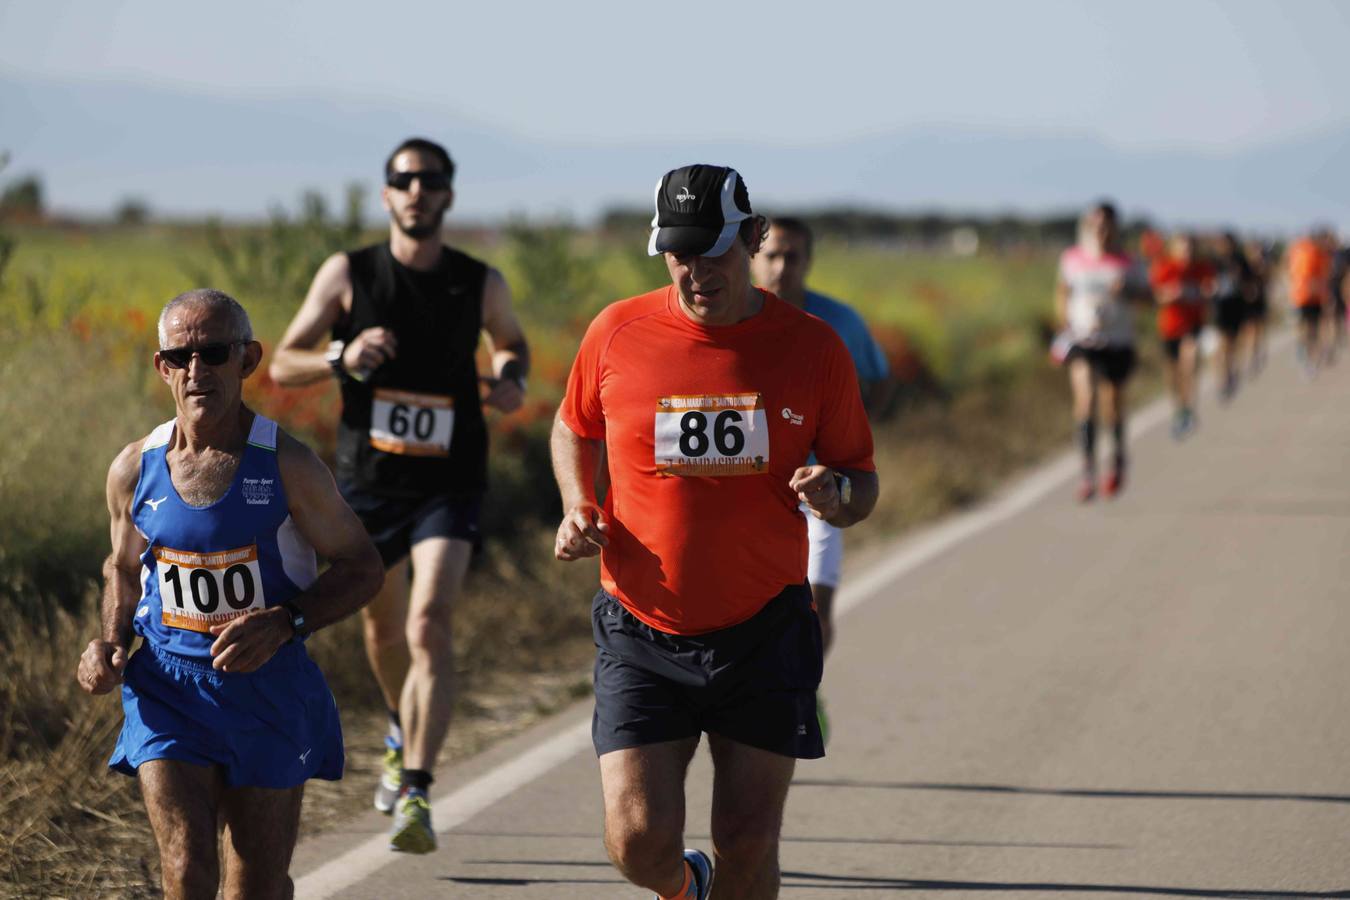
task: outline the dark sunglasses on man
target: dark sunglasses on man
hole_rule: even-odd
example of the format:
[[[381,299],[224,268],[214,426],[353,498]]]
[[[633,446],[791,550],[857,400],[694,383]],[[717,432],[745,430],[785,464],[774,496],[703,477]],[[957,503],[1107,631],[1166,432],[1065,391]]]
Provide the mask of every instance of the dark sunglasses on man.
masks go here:
[[[420,181],[422,189],[428,191],[441,191],[448,190],[451,182],[444,172],[434,171],[405,171],[391,173],[387,176],[386,184],[390,187],[400,191],[407,191],[412,185],[413,180],[416,179]]]
[[[185,347],[162,349],[158,351],[160,358],[172,369],[183,369],[189,366],[194,355],[199,356],[204,364],[215,367],[222,365],[228,361],[234,347],[246,343],[244,340],[225,343],[215,343],[194,347]]]

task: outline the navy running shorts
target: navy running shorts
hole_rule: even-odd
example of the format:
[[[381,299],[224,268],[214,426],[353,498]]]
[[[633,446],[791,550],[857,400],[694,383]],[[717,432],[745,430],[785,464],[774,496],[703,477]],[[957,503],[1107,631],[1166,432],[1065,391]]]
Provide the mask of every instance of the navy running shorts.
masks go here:
[[[824,746],[817,717],[815,694],[821,680],[823,660],[820,626],[808,585],[790,585],[747,621],[721,630],[694,636],[668,634],[645,624],[629,613],[618,599],[601,589],[594,598],[592,614],[596,654],[592,737],[597,754],[694,737],[706,732],[799,760],[824,757]]]
[[[395,498],[373,495],[344,482],[339,485],[343,497],[359,518],[375,544],[386,567],[392,566],[408,556],[412,546],[423,539],[441,537],[463,540],[473,545],[476,551],[481,545],[479,524],[482,496],[454,497],[442,495],[414,498]]]
[[[145,643],[130,659],[124,673],[122,692],[125,721],[108,766],[130,776],[146,761],[166,759],[222,768],[226,785],[283,789],[296,786],[311,778],[338,780],[343,774],[344,750],[337,706],[322,674],[300,644],[287,643],[256,672],[231,674],[215,671],[206,661],[180,656]]]

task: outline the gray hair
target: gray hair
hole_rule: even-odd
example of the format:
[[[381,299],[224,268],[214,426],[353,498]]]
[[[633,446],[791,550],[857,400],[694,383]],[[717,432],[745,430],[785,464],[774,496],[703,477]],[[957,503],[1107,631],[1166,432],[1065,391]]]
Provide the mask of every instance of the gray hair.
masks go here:
[[[171,315],[183,307],[205,307],[213,312],[222,312],[230,320],[232,340],[246,342],[254,340],[250,319],[245,309],[233,297],[217,289],[203,288],[185,292],[173,298],[164,306],[159,317],[157,329],[160,349],[167,349],[166,323]]]

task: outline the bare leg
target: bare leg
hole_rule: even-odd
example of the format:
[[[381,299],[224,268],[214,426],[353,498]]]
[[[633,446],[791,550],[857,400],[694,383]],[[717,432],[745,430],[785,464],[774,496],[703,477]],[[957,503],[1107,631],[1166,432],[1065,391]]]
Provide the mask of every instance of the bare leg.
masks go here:
[[[408,562],[406,559],[387,569],[382,589],[362,610],[364,644],[369,662],[381,690],[387,709],[397,710],[410,662],[405,626],[408,606]]]
[[[812,584],[811,589],[820,624],[822,639],[822,653],[827,654],[832,644],[834,635],[832,609],[836,586],[819,584]]]
[[[220,874],[217,850],[217,809],[222,789],[220,771],[216,768],[191,764],[174,760],[152,760],[141,765],[136,771],[160,853],[163,889],[166,900],[212,900],[216,897]]]
[[[684,783],[689,763],[698,745],[697,737],[605,753],[599,759],[605,814],[605,846],[612,862],[622,875],[632,883],[662,896],[673,896],[683,884],[684,866],[682,854],[685,819]]]
[[[231,900],[292,900],[294,886],[288,872],[297,837],[303,792],[301,785],[287,789],[272,789],[252,787],[224,788],[221,809],[225,825],[225,899]]]
[[[1192,337],[1182,338],[1180,346],[1177,383],[1179,400],[1182,407],[1186,409],[1193,409],[1198,359],[1198,342]]]
[[[716,876],[711,897],[715,900],[772,900],[778,896],[781,877],[778,854],[785,802],[796,759],[751,747],[717,735],[709,735],[715,771],[712,816],[712,832],[716,862]]]
[[[412,549],[413,581],[406,628],[411,661],[399,706],[404,734],[404,768],[432,771],[450,724],[453,702],[453,665],[451,641],[451,613],[454,602],[461,593],[473,546],[467,541],[448,538],[430,538],[418,542]]]

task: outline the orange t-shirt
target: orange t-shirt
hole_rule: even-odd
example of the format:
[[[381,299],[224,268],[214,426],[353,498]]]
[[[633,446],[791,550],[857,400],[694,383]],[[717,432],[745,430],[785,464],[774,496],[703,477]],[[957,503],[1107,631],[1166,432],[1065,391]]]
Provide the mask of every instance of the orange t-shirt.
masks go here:
[[[1292,302],[1299,307],[1324,304],[1329,296],[1329,282],[1332,258],[1321,245],[1308,238],[1303,238],[1291,245],[1288,252],[1288,267],[1290,279],[1290,293]]]
[[[1166,257],[1155,262],[1150,270],[1150,281],[1156,289],[1180,287],[1180,297],[1174,301],[1160,304],[1158,312],[1157,325],[1160,336],[1165,340],[1174,340],[1196,331],[1205,323],[1205,290],[1215,277],[1215,272],[1212,266],[1205,262],[1194,260],[1186,264],[1174,258]]]
[[[830,326],[765,292],[763,309],[747,320],[728,326],[702,327],[683,314],[673,285],[610,305],[590,325],[573,366],[560,412],[563,422],[580,437],[606,441],[611,486],[604,504],[611,521],[610,543],[601,553],[601,584],[639,619],[666,633],[698,634],[745,622],[785,587],[806,580],[807,525],[787,481],[813,450],[822,465],[873,471],[873,443],[849,351]]]

